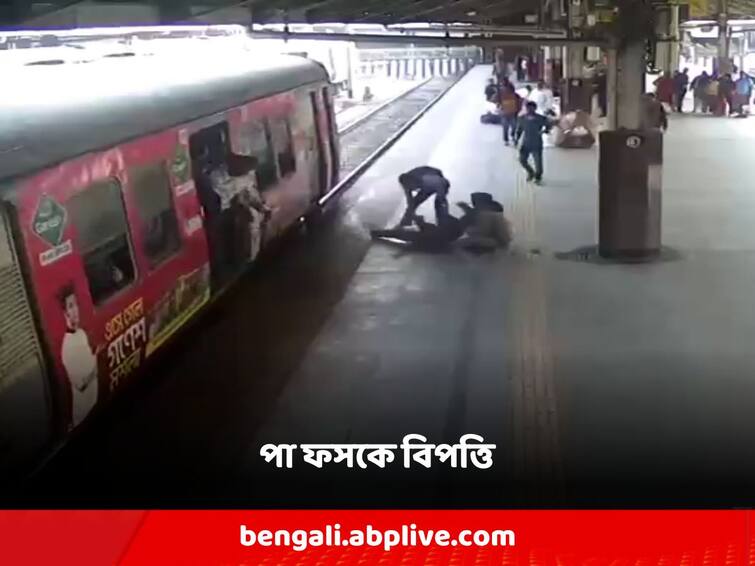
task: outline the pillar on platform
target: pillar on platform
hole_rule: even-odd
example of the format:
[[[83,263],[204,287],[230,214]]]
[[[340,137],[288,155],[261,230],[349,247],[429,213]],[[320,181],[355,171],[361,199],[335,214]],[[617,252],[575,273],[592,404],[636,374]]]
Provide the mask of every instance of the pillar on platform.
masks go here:
[[[645,41],[636,39],[616,45],[608,50],[608,129],[600,133],[599,198],[599,254],[611,258],[649,259],[657,256],[661,249],[661,200],[663,135],[659,129],[649,127],[644,118]]]
[[[672,5],[670,8],[670,34],[672,41],[670,44],[670,51],[669,55],[672,63],[672,70],[678,70],[680,64],[681,42],[680,13],[680,5]]]
[[[571,45],[564,48],[565,52],[564,57],[565,65],[565,76],[568,78],[582,78],[584,74],[585,54],[585,47],[582,45]]]
[[[720,75],[732,72],[729,50],[729,43],[730,39],[728,25],[728,0],[718,0],[718,39],[717,70]]]

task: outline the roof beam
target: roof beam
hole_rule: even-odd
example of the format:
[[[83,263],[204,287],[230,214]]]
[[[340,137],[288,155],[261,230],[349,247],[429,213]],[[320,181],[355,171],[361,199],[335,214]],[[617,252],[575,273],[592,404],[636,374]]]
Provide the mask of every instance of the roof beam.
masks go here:
[[[508,45],[530,46],[543,45],[573,45],[596,46],[605,45],[605,41],[597,39],[577,39],[562,37],[532,37],[497,35],[490,35],[474,37],[411,35],[363,34],[298,32],[292,33],[270,31],[252,31],[251,36],[259,38],[319,40],[340,41],[347,41],[363,43],[387,43],[423,45],[456,46],[485,45],[503,46]]]

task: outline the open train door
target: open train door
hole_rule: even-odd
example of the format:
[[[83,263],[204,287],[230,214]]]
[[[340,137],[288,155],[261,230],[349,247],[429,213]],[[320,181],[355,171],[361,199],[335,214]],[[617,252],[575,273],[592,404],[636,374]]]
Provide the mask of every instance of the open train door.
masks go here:
[[[326,156],[327,149],[325,143],[321,117],[322,112],[318,104],[316,92],[310,92],[310,101],[314,118],[317,142],[316,151],[317,172],[318,186],[317,197],[321,196],[328,190],[329,169]]]

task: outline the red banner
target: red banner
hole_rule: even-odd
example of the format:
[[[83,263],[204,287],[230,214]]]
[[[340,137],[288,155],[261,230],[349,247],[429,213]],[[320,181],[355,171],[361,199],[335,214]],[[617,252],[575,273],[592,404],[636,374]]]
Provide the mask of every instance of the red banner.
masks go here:
[[[755,564],[755,541],[750,511],[148,511],[0,511],[0,564],[48,565],[245,564],[441,564],[564,565],[724,565]]]

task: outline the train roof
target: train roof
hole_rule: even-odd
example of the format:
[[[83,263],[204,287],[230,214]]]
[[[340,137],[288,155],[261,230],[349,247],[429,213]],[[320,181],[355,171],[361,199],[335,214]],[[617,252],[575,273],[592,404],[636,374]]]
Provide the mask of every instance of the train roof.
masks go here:
[[[5,75],[0,100],[0,180],[23,176],[89,152],[114,146],[122,142],[220,112],[248,101],[287,91],[308,84],[328,80],[327,72],[320,64],[303,57],[251,51],[184,56],[127,57],[87,63],[20,67]]]

